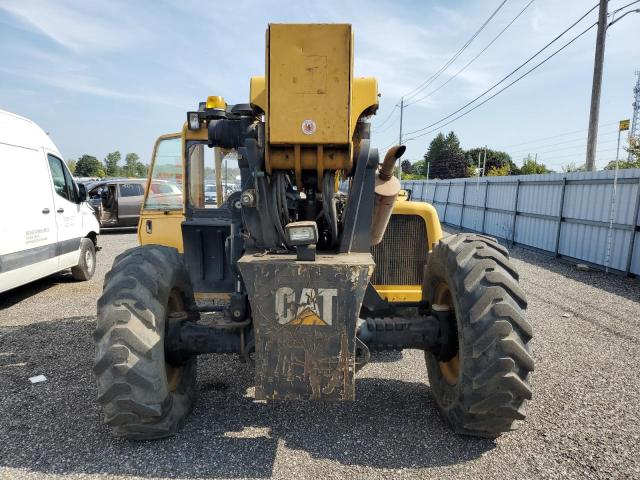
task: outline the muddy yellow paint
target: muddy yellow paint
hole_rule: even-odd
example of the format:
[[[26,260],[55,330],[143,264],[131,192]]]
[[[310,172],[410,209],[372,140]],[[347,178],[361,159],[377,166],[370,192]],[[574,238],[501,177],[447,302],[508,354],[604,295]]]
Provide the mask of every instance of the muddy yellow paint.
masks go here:
[[[392,303],[399,302],[418,302],[422,300],[422,289],[421,285],[373,285],[380,297]]]

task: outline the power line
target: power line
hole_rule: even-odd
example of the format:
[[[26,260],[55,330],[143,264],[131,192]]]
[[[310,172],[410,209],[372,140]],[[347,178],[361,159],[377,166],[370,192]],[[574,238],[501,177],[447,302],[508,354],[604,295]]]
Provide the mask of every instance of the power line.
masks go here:
[[[393,142],[392,142],[384,147],[385,148],[380,149],[380,154],[379,152],[380,157],[383,157],[383,154],[393,146],[397,144],[394,140]]]
[[[494,85],[455,111],[437,121],[422,128],[406,133],[409,135],[426,130],[452,117],[463,110],[494,89],[499,85],[512,76],[535,58],[580,22],[590,13],[599,6],[595,5],[576,21],[524,62]],[[499,91],[498,93],[503,91],[521,78],[522,78],[565,48],[597,24],[597,22],[589,27],[558,50],[531,69],[506,87]],[[486,100],[466,113],[468,113],[488,101]],[[490,99],[496,96],[496,93],[488,99]]]
[[[393,114],[396,110],[398,106],[397,102],[387,117],[382,122],[372,128],[376,129],[375,130],[379,129],[383,125],[391,118]]]
[[[525,152],[534,151],[540,148],[544,149],[561,145],[565,145],[570,143],[576,145],[570,145],[565,147],[561,147],[560,149],[581,147],[586,145],[586,138],[581,138],[577,139],[573,139],[565,141],[552,144],[541,144],[527,147],[520,150],[514,151],[516,155],[522,152],[527,153]],[[609,133],[601,134],[598,138],[600,139],[606,136],[617,135],[617,132],[607,132]]]
[[[410,99],[432,83],[460,56],[473,41],[484,29],[490,22],[504,5],[507,0],[503,0],[500,4],[489,17],[463,46],[435,73],[412,90],[403,95],[406,99]]]
[[[525,145],[531,143],[535,143],[540,141],[553,139],[577,133],[585,132],[589,129],[582,129],[578,130],[562,133],[552,136],[539,138],[534,140],[504,146],[501,148],[505,149],[522,145]],[[600,124],[599,127],[609,126],[618,124],[618,122],[612,122],[604,124]]]
[[[580,144],[563,147],[549,150],[543,150],[541,151],[536,148],[534,148],[517,152],[511,154],[512,156],[516,156],[527,153],[534,153],[543,154],[554,153],[559,151],[568,150],[574,150],[578,148],[582,149],[586,148],[586,139],[580,140]],[[614,139],[613,140],[609,140],[602,142],[598,142],[601,144],[615,143],[618,140]],[[539,148],[545,148],[544,146]]]
[[[396,121],[394,121],[382,129],[374,129],[373,131],[377,134],[381,134],[387,131],[392,127],[396,125]]]
[[[517,151],[525,151],[534,149],[539,148],[545,148],[554,146],[563,145],[570,143],[579,142],[586,142],[586,137],[581,137],[583,138],[572,139],[564,141],[551,144],[541,144],[529,146],[522,150]],[[617,132],[609,132],[605,133],[599,134],[599,138],[612,135],[617,135]],[[509,150],[509,148],[505,148],[504,150]]]
[[[513,85],[545,63],[570,45],[598,24],[596,22],[577,35],[564,45],[530,69],[510,83],[477,105],[447,122],[432,130],[430,130],[410,138],[406,140],[407,142],[434,132],[445,126],[450,124],[459,119],[467,115],[492,99]],[[428,126],[418,130],[416,132],[421,131],[429,127]],[[442,122],[442,120],[431,125],[432,126]],[[453,114],[452,114],[444,118],[450,118]]]
[[[640,13],[640,8],[632,10],[629,10],[616,19],[615,19],[608,23],[607,28],[611,27],[613,25],[619,21],[623,18],[632,13]]]
[[[512,24],[522,15],[535,0],[530,0],[524,7],[491,41],[475,56],[463,67],[442,84],[424,96],[412,101],[404,106],[407,107],[423,100],[429,97],[444,87],[461,73],[486,51],[491,45],[497,41]]]
[[[567,154],[556,156],[557,155],[550,156],[551,161],[552,160],[554,159],[567,158],[581,156],[585,156],[585,153],[576,153],[574,154]],[[596,152],[596,156],[602,156],[603,153],[613,152],[617,151],[616,150],[615,146],[614,148],[599,150]],[[538,161],[542,160],[539,157]]]
[[[613,16],[614,15],[618,12],[630,6],[635,4],[640,3],[640,0],[635,0],[613,11],[609,16]]]

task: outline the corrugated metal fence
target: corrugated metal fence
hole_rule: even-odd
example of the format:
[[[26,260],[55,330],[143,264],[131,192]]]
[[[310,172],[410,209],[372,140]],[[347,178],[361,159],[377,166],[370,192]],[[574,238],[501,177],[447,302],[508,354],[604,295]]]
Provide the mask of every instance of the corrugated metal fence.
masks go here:
[[[628,273],[640,275],[640,169],[618,171],[615,201],[612,203],[615,171],[607,171],[501,177],[472,178],[448,180],[424,180],[402,181],[403,187],[412,191],[411,199],[429,202],[437,209],[441,222],[467,230],[485,233],[510,242]]]

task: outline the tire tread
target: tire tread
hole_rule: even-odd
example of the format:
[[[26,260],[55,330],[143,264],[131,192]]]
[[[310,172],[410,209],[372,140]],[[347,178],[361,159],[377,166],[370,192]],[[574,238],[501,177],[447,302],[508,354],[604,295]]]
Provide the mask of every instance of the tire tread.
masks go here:
[[[524,316],[527,305],[526,294],[519,284],[519,275],[509,256],[507,249],[492,238],[482,235],[465,233],[450,236],[440,241],[430,256],[427,268],[428,286],[432,289],[437,282],[447,281],[456,300],[459,319],[462,323],[464,344],[460,346],[462,355],[468,355],[467,361],[462,360],[462,372],[457,385],[451,387],[445,386],[436,358],[427,353],[427,363],[433,391],[442,414],[456,432],[468,435],[494,437],[514,429],[514,420],[525,420],[524,406],[532,397],[532,391],[528,382],[529,372],[534,371],[534,362],[529,350],[529,342],[533,335],[531,326]]]
[[[151,245],[131,249],[115,258],[112,269],[106,276],[102,295],[98,302],[98,320],[94,337],[97,349],[94,370],[98,385],[98,401],[103,407],[105,424],[109,425],[115,435],[138,440],[162,438],[174,434],[192,407],[195,394],[195,358],[183,370],[183,379],[175,393],[168,390],[164,360],[164,332],[167,302],[172,288],[179,287],[185,297],[185,309],[195,304],[184,267],[176,250],[168,247]]]

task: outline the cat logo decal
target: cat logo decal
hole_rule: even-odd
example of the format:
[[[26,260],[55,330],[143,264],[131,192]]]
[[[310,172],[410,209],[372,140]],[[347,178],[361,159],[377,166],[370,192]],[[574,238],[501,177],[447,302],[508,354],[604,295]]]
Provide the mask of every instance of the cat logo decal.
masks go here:
[[[303,288],[298,298],[294,290],[288,287],[281,287],[277,289],[275,297],[275,310],[278,323],[281,324],[313,326],[331,326],[333,320],[334,300],[337,296],[337,289],[327,288]]]

